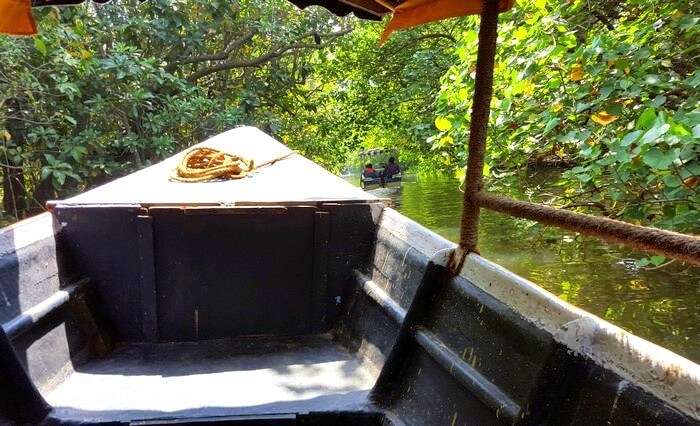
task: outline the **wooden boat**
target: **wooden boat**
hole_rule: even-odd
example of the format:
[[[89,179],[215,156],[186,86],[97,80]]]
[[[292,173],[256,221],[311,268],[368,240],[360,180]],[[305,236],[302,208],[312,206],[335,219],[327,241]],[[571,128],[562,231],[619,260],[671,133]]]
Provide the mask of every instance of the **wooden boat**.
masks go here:
[[[174,182],[168,179],[180,155],[70,199],[51,203],[50,212],[0,230],[0,423],[147,425],[184,424],[417,424],[647,424],[700,425],[700,366],[572,306],[475,253],[479,208],[487,208],[700,264],[700,239],[502,198],[481,190],[499,11],[513,6],[509,0],[411,2],[359,0],[293,0],[297,5],[322,4],[335,13],[374,18],[395,10],[390,30],[467,13],[482,13],[460,245],[456,246],[289,150],[255,128],[238,128],[206,141],[204,145],[254,159],[256,164],[287,157],[243,180],[201,183]],[[36,0],[33,5],[52,5],[46,0]]]
[[[51,211],[0,230],[0,417],[8,423],[79,424],[469,424],[698,424],[700,417],[700,369],[698,365],[570,305],[477,254],[469,254],[457,276],[445,266],[454,245],[296,153],[241,180],[200,183],[175,182],[168,179],[180,155],[70,199],[52,202]],[[209,139],[204,145],[254,158],[260,163],[289,153],[289,149],[255,128],[241,127]]]
[[[360,175],[360,184],[363,189],[369,190],[388,187],[389,188],[400,188],[403,178],[403,168],[400,173],[395,174],[388,178],[381,177],[385,169],[385,165],[390,157],[396,158],[398,153],[397,149],[385,148],[375,148],[359,152],[359,156],[362,160],[363,165],[367,163],[380,164],[375,169],[377,173],[377,177],[365,176],[362,172]]]
[[[400,173],[391,177],[392,178],[383,179],[379,177],[376,178],[360,176],[361,186],[363,189],[368,190],[376,189],[385,187],[390,188],[400,188],[403,178],[402,174]]]

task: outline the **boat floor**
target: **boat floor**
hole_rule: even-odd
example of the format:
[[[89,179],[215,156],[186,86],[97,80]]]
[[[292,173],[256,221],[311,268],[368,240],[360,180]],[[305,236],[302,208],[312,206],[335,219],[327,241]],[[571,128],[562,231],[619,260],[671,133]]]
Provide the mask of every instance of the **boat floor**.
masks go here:
[[[367,396],[376,379],[376,371],[353,356],[326,335],[289,339],[255,338],[178,343],[130,344],[117,347],[107,358],[96,360],[75,368],[75,372],[45,396],[54,409],[54,417],[66,420],[93,421],[162,418],[186,416],[208,416],[289,413],[317,411],[355,410],[367,405]]]

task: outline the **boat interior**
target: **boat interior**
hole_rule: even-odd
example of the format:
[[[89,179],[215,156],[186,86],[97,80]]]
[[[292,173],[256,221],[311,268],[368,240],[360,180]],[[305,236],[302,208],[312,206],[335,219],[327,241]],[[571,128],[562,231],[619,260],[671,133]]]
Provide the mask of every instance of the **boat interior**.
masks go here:
[[[296,153],[242,180],[191,184],[167,180],[176,157],[83,194],[51,204],[51,211],[0,230],[0,315],[1,385],[18,390],[0,397],[0,414],[7,423],[80,424],[504,424],[643,424],[698,424],[697,365],[561,301],[538,287],[475,254],[468,255],[458,273],[448,266],[454,245]],[[268,159],[288,155],[288,148],[256,129],[243,127],[219,135],[205,144]],[[309,173],[319,185],[309,188]]]

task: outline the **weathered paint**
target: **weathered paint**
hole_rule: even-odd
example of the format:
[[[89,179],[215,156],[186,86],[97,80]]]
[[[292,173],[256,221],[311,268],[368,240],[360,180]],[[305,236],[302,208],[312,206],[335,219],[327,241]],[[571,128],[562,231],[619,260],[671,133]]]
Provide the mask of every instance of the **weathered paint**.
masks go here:
[[[536,285],[477,255],[472,254],[467,257],[460,275],[511,308],[530,321],[552,334],[554,339],[576,353],[585,356],[601,366],[612,370],[673,406],[700,420],[700,366],[670,351],[627,332],[591,314],[565,302]]]
[[[13,370],[21,381],[30,377],[56,405],[48,421],[74,423],[86,420],[127,422],[146,417],[162,419],[167,411],[181,423],[196,424],[202,415],[239,416],[225,422],[265,425],[272,410],[286,417],[276,420],[312,424],[333,421],[366,424],[486,424],[697,423],[697,366],[563,302],[533,284],[473,254],[465,257],[463,269],[455,277],[446,266],[455,245],[364,195],[351,200],[322,195],[301,200],[254,199],[249,191],[221,204],[201,196],[191,205],[158,205],[158,200],[135,204],[113,204],[104,189],[66,203],[54,203],[54,213],[0,232],[0,273],[19,275],[9,321],[54,294],[67,279],[85,275],[94,280],[96,292],[76,306],[66,306],[43,318],[12,346],[29,372]],[[105,343],[114,338],[118,348],[98,361],[93,337]],[[327,183],[341,194],[357,193],[333,179]],[[271,333],[260,341],[240,334]],[[85,360],[87,341],[92,340],[92,360]],[[245,341],[263,342],[249,354]],[[42,397],[28,393],[26,402],[40,403]],[[42,258],[51,265],[47,276],[40,269]],[[372,400],[366,395],[378,374]],[[8,238],[26,225],[26,235]],[[329,331],[331,336],[298,336]],[[270,364],[258,373],[255,362]],[[213,198],[225,196],[225,191],[214,190]],[[0,393],[0,407],[10,400]],[[270,174],[256,182],[272,182]],[[32,285],[44,290],[32,295]]]

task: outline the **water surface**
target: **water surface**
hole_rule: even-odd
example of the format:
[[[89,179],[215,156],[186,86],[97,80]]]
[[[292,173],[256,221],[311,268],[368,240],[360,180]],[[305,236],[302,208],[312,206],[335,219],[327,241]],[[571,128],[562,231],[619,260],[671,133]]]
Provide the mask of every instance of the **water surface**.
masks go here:
[[[645,255],[622,247],[579,236],[577,234],[482,210],[479,246],[483,256],[530,280],[563,299],[611,322],[637,335],[667,348],[696,362],[700,362],[700,268],[684,266],[678,262],[656,269],[636,267],[635,261]],[[444,177],[416,177],[402,183],[402,188],[374,190],[373,194],[391,199],[396,209],[410,218],[454,242],[458,241],[462,194],[457,180]]]

